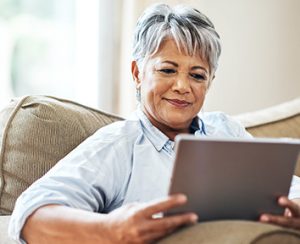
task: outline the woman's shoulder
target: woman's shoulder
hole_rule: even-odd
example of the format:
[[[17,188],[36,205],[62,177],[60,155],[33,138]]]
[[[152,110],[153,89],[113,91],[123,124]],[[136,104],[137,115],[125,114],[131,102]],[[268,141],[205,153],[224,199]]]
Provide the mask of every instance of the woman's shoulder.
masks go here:
[[[134,145],[142,133],[139,125],[139,121],[131,120],[124,120],[122,121],[114,122],[99,129],[92,135],[82,142],[74,151],[81,155],[82,154],[86,156],[91,157],[97,155],[101,155],[102,159],[106,156],[111,158],[113,154],[117,159],[121,154],[123,158],[129,157],[132,152],[133,145]]]
[[[231,116],[221,111],[214,111],[210,112],[202,112],[200,115],[200,117],[206,120],[217,122],[215,121],[225,121],[231,118]]]
[[[233,137],[251,137],[251,135],[247,132],[242,124],[237,120],[231,116],[223,112],[219,111],[215,111],[213,112],[207,112],[201,113],[199,117],[201,118],[203,122],[208,136]]]
[[[231,116],[221,111],[215,111],[211,112],[207,112],[201,113],[200,118],[204,120],[205,122],[210,124],[213,125],[228,124],[230,124],[234,126],[239,126],[243,127],[240,122]]]
[[[134,137],[134,138],[138,136],[142,133],[140,122],[138,119],[126,119],[126,120],[114,122],[99,129],[98,129],[94,135],[97,138],[114,141],[116,140],[127,139]]]

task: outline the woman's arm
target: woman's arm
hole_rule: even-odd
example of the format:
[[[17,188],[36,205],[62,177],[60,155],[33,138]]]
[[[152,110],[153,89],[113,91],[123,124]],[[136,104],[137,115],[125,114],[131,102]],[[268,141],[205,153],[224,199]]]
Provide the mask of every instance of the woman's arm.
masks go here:
[[[182,195],[174,195],[161,200],[145,204],[137,204],[137,203],[125,205],[115,210],[108,214],[101,214],[89,212],[59,205],[50,205],[44,206],[36,210],[27,220],[22,231],[22,238],[30,244],[41,243],[62,243],[66,244],[87,243],[91,244],[96,243],[110,244],[121,243],[149,243],[161,238],[183,225],[195,223],[198,217],[192,213],[160,218],[153,218],[154,214],[162,212],[186,203],[186,197]]]
[[[86,240],[89,240],[89,243],[99,243],[98,237],[99,229],[102,237],[107,237],[104,233],[105,229],[100,227],[102,226],[105,218],[105,215],[72,208],[60,205],[46,205],[36,210],[27,220],[22,230],[22,239],[31,244],[38,243],[66,243],[64,244],[73,243],[86,243]],[[103,238],[102,243],[106,243]]]

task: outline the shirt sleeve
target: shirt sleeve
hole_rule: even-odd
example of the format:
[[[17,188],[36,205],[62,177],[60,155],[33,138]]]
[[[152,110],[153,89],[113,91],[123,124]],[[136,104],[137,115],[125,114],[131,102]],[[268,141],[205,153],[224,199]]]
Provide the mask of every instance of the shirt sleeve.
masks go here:
[[[128,147],[121,146],[124,150],[118,150],[120,141],[114,142],[96,139],[92,136],[80,145],[73,151],[58,163],[44,176],[33,184],[20,196],[16,202],[9,226],[9,235],[19,243],[26,243],[20,237],[20,233],[27,218],[37,209],[42,206],[50,204],[57,204],[95,212],[107,212],[119,205],[121,200],[118,196],[124,185],[125,179],[128,169],[125,163],[119,163],[126,161],[128,154],[124,154]]]
[[[293,199],[300,198],[300,178],[298,176],[294,175],[292,179],[291,185],[288,197],[289,199]]]
[[[227,121],[229,131],[231,129],[232,129],[236,136],[236,137],[241,138],[253,138],[253,136],[248,132],[247,131],[243,125],[239,121],[232,117],[225,114],[223,116],[225,117]]]
[[[225,138],[252,138],[251,134],[247,132],[243,125],[237,120],[230,116],[222,112],[207,112],[209,113],[204,113],[200,115],[203,117],[204,129],[206,132],[206,136],[210,137]],[[195,135],[199,135],[201,133],[195,133]]]

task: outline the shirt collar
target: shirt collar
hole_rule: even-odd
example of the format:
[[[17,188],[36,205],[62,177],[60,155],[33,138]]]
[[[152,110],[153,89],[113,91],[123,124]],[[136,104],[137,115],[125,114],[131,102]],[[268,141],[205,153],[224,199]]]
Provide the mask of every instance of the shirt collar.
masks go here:
[[[153,126],[147,117],[141,109],[140,106],[137,111],[137,115],[142,125],[142,127],[146,137],[147,137],[156,149],[157,151],[161,151],[162,149],[168,142],[169,140],[171,143],[171,140],[164,134],[158,129],[154,126]]]
[[[198,134],[198,133],[202,135],[207,135],[207,132],[206,125],[205,125],[203,120],[199,117],[198,118],[198,130],[197,128],[194,132],[194,134]]]
[[[161,151],[166,144],[170,144],[173,150],[175,144],[164,134],[157,128],[154,126],[152,124],[140,107],[139,107],[136,114],[140,121],[142,125],[142,127],[146,137],[147,137],[156,149],[157,151]],[[191,134],[195,134],[197,132],[206,135],[204,124],[202,120],[198,117],[198,116],[194,118],[190,127],[190,132]]]

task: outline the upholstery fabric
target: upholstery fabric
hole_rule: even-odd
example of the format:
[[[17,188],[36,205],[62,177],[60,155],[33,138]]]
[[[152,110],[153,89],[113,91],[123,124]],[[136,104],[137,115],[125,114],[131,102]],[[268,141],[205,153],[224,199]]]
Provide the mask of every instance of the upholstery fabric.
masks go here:
[[[265,124],[257,125],[252,127],[248,127],[247,129],[253,136],[258,137],[285,137],[296,138],[300,138],[300,113],[296,114],[296,115],[283,119],[277,121],[271,122]]]
[[[50,168],[79,144],[86,138],[92,134],[99,128],[121,118],[69,101],[52,97],[40,96],[28,96],[13,100],[5,109],[0,112],[0,181],[0,215],[9,214],[12,212],[17,197],[36,180],[46,173]]]
[[[300,243],[300,232],[289,229],[282,228],[274,225],[265,224],[247,221],[214,221],[210,222],[204,222],[181,230],[159,241],[158,244],[178,244],[182,243],[197,244],[203,243],[208,244],[271,244],[278,243],[282,244],[286,243],[293,244]]]

